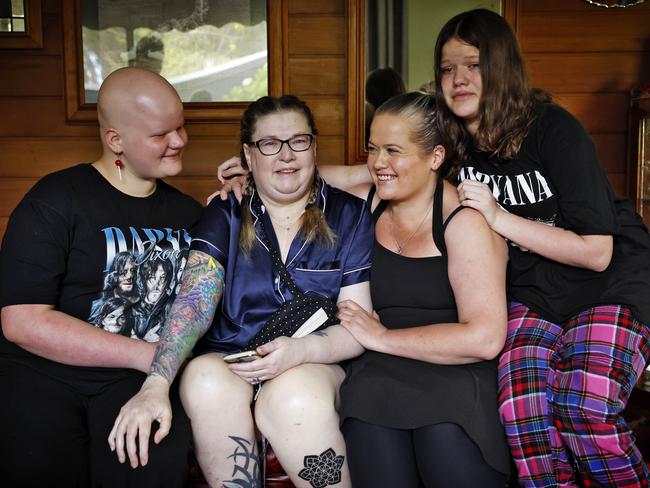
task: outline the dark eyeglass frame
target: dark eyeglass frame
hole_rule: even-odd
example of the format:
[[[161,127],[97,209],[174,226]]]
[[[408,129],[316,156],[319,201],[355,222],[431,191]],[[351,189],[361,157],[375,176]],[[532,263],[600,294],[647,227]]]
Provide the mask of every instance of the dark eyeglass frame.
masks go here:
[[[309,150],[315,138],[315,134],[306,133],[302,134],[297,134],[288,139],[283,140],[281,139],[272,137],[264,138],[255,141],[251,141],[249,144],[255,146],[259,150],[262,155],[269,156],[276,155],[281,151],[284,144],[287,144],[290,149],[294,152],[303,152]],[[270,141],[270,140],[279,142],[281,143],[277,151],[270,153],[265,152],[261,149],[260,144],[264,141]],[[291,144],[291,140],[292,140],[298,137],[308,137],[309,141],[309,145],[304,149],[295,149]]]

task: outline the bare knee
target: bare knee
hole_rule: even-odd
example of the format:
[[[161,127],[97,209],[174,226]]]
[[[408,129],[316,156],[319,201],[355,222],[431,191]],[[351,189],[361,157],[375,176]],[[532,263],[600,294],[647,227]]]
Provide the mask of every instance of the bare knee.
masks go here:
[[[230,407],[248,408],[252,400],[252,387],[229,370],[219,354],[206,354],[191,360],[183,372],[180,385],[180,394],[183,405],[190,418],[195,414],[207,410],[223,409],[226,404]]]
[[[338,375],[328,370],[329,366],[304,364],[286,372],[265,384],[261,391],[255,407],[255,415],[256,423],[260,431],[266,435],[272,430],[284,429],[294,427],[306,422],[317,422],[321,423],[338,422],[338,416],[336,409],[337,393],[340,380]]]

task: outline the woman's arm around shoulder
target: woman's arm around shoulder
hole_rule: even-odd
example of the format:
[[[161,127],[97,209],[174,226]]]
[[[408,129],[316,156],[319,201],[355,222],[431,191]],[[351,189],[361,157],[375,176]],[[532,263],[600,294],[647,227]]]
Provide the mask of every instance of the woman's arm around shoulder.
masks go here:
[[[318,171],[322,178],[330,185],[364,198],[364,197],[359,195],[353,190],[361,185],[369,185],[373,182],[366,165],[318,165]]]

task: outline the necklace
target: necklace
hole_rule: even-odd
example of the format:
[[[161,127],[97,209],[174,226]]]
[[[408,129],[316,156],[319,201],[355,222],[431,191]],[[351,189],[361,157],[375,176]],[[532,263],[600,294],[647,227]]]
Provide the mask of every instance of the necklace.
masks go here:
[[[288,215],[284,221],[274,218],[271,214],[267,208],[267,212],[271,220],[287,232],[298,222],[299,222],[304,212],[304,209],[295,217],[292,219]]]
[[[426,220],[432,210],[433,206],[432,204],[428,206],[428,209],[424,216],[416,228],[401,245],[394,233],[394,217],[392,207],[389,207],[390,212],[389,213],[391,219],[390,232],[392,238],[395,243],[396,247],[395,252],[400,256],[404,250],[411,240],[418,232]]]

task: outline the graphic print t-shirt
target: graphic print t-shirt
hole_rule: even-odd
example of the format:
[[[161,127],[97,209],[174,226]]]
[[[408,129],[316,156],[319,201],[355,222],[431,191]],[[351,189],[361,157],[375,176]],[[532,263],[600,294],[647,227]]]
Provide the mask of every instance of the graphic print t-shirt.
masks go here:
[[[506,211],[533,220],[572,231],[579,235],[614,235],[614,254],[609,269],[600,273],[559,263],[541,256],[510,242],[510,257],[508,265],[508,293],[510,299],[522,302],[549,320],[558,323],[591,306],[620,304],[630,306],[640,320],[650,321],[650,301],[644,297],[650,284],[650,238],[640,219],[634,212],[631,202],[615,196],[605,173],[598,160],[594,146],[587,132],[573,116],[557,105],[543,103],[539,108],[516,160],[502,161],[480,151],[474,151],[459,173],[459,180],[469,179],[484,182],[490,187],[496,200]]]
[[[46,176],[31,189],[11,215],[0,254],[0,306],[16,304],[48,304],[65,313],[113,333],[153,342],[158,340],[161,327],[172,300],[176,293],[191,241],[189,231],[198,220],[202,209],[197,202],[161,181],[152,195],[145,198],[130,197],[115,189],[90,165],[83,164]],[[48,374],[67,379],[72,377],[89,378],[96,374],[104,377],[116,371],[103,368],[75,368],[48,361],[31,354],[0,337],[0,355],[46,370]]]

